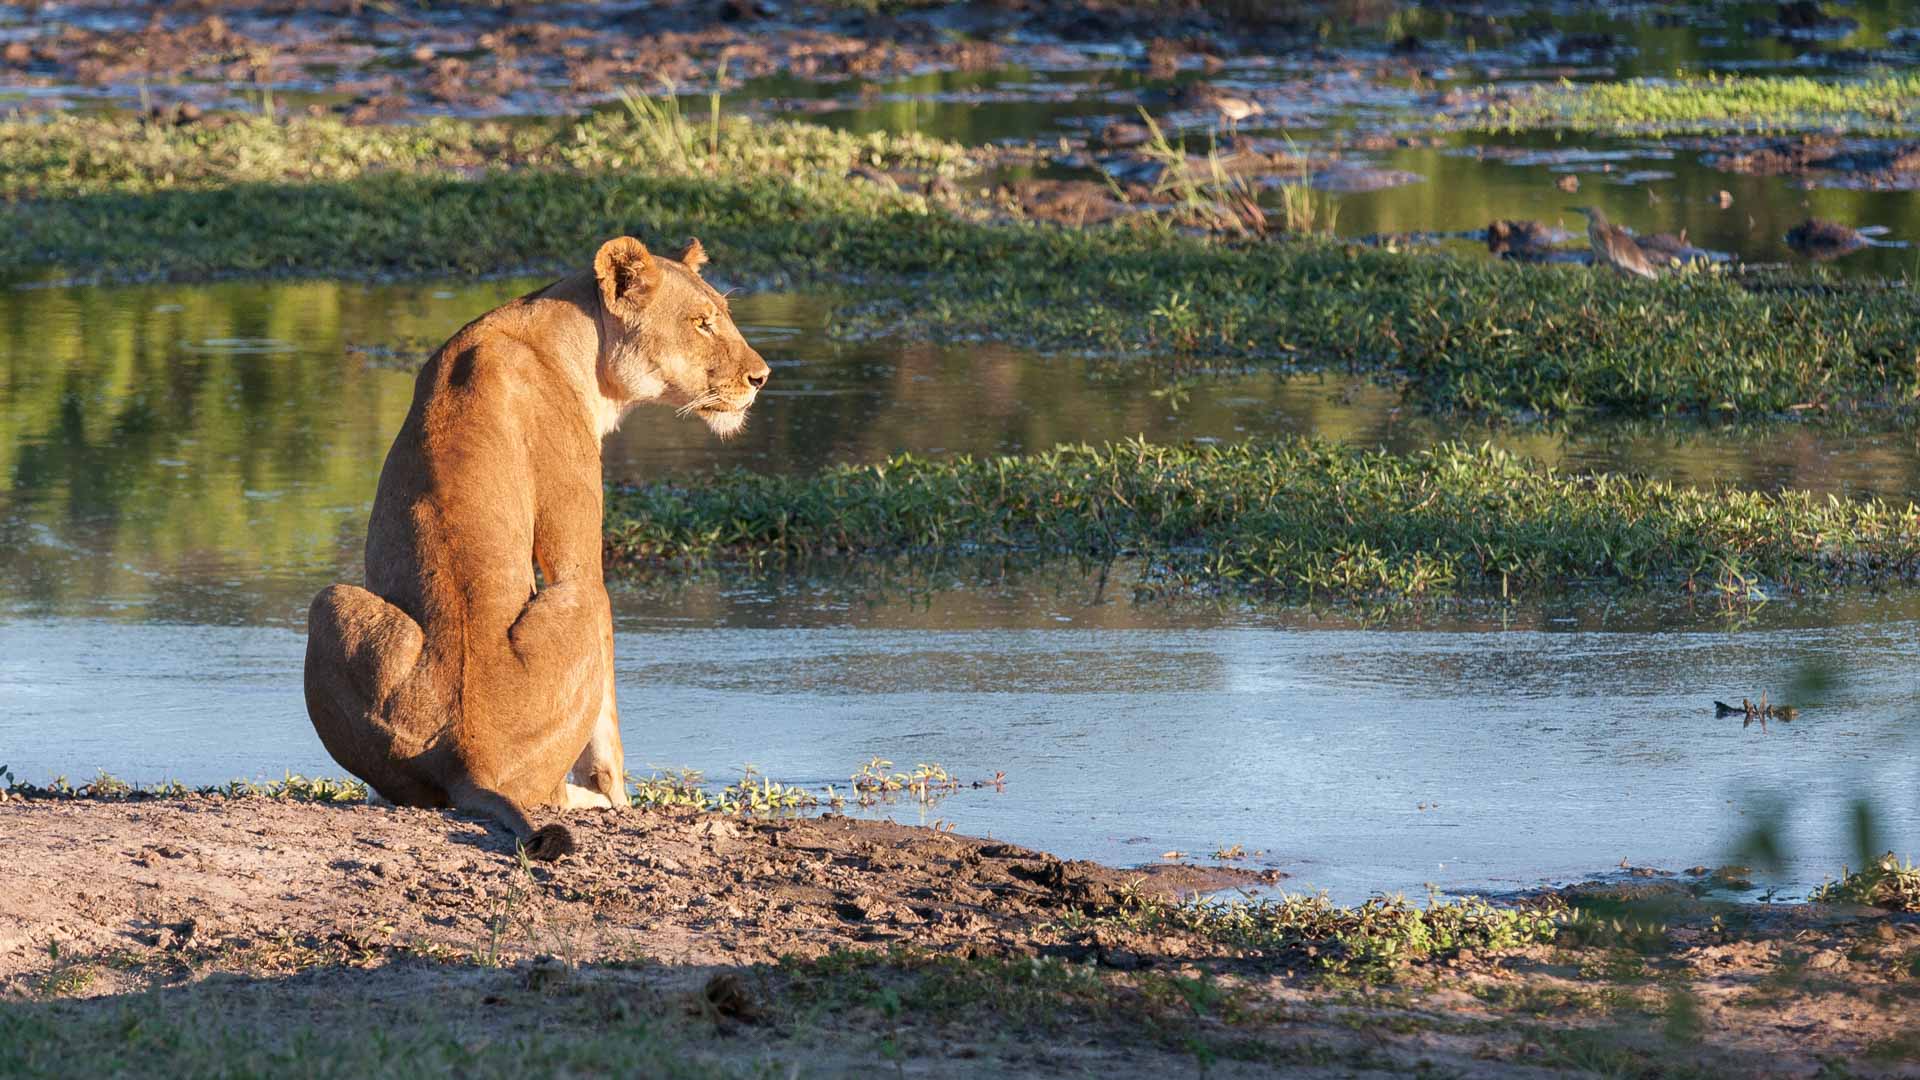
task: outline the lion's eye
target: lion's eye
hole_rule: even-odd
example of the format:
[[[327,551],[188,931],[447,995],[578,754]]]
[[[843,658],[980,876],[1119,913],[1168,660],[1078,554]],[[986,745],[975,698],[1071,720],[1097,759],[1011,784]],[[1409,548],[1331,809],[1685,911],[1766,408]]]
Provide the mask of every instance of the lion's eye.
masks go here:
[[[697,329],[704,334],[711,335],[715,333],[715,323],[714,316],[710,314],[704,314],[695,318],[695,324]]]

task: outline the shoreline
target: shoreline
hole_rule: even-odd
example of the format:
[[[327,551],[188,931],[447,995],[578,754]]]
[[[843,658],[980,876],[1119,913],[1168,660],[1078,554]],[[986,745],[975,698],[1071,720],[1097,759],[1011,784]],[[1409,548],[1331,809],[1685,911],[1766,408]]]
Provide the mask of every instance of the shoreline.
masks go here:
[[[903,1063],[969,1073],[1163,1073],[1208,1066],[1227,1076],[1283,1064],[1349,1075],[1433,1067],[1460,1075],[1537,1075],[1540,1068],[1632,1068],[1639,1075],[1799,1075],[1837,1055],[1866,1075],[1900,1075],[1917,1058],[1905,1020],[1920,994],[1920,916],[1846,905],[1710,903],[1650,880],[1567,890],[1519,909],[1395,904],[1194,905],[1180,895],[1249,883],[1252,873],[1174,866],[1125,871],[932,829],[835,817],[753,818],[672,808],[568,815],[583,851],[549,866],[516,862],[503,833],[449,814],[262,797],[188,796],[137,799],[12,798],[0,804],[0,837],[13,856],[0,871],[0,1028],[28,1037],[0,1055],[9,1073],[53,1071],[52,1047],[95,1056],[143,1045],[148,1066],[166,1071],[207,1065],[191,1055],[232,1007],[269,1059],[274,1038],[343,1036],[340,1024],[373,1024],[389,1053],[442,1054],[483,1027],[493,1069],[558,1070],[540,1033],[570,1032],[590,1063],[610,1027],[644,1026],[649,1051],[693,1075],[757,1074],[776,1061],[822,1076]],[[197,1035],[154,1049],[141,1041],[197,1015]],[[343,1055],[367,1068],[393,1065],[374,1046]],[[600,1049],[632,1053],[638,1035]]]

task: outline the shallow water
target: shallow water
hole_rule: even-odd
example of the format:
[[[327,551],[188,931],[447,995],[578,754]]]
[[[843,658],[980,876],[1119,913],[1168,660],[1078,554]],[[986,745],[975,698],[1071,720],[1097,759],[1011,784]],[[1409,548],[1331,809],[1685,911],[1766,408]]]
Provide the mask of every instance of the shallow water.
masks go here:
[[[1750,264],[1807,265],[1785,242],[1787,232],[1811,216],[1884,232],[1865,247],[1828,264],[1840,275],[1910,277],[1920,265],[1920,202],[1908,191],[1851,189],[1844,174],[1820,174],[1804,185],[1797,177],[1744,175],[1712,167],[1713,149],[1698,139],[1629,138],[1549,131],[1502,134],[1415,134],[1413,146],[1392,146],[1392,136],[1407,134],[1405,110],[1419,98],[1400,81],[1316,75],[1313,90],[1302,90],[1299,73],[1286,68],[1231,68],[1206,80],[1234,93],[1268,101],[1269,117],[1250,120],[1229,133],[1207,112],[1169,111],[1151,97],[1157,88],[1132,70],[1053,72],[1023,69],[926,75],[854,90],[813,85],[816,94],[840,90],[839,97],[775,98],[773,112],[857,131],[917,131],[975,144],[1012,140],[1065,141],[1038,165],[1002,169],[997,175],[1101,178],[1100,149],[1085,144],[1107,122],[1137,123],[1140,99],[1195,152],[1229,151],[1236,134],[1262,153],[1297,152],[1333,161],[1305,182],[1331,193],[1335,234],[1349,238],[1482,231],[1496,219],[1534,219],[1567,231],[1563,246],[1583,251],[1585,223],[1571,206],[1596,206],[1638,234],[1682,233],[1693,246]],[[1461,251],[1486,250],[1477,240],[1440,241]],[[1271,210],[1281,199],[1278,178],[1261,198]],[[1573,193],[1559,187],[1569,176],[1580,185]],[[752,90],[791,91],[786,82]],[[1363,148],[1382,136],[1390,141],[1385,148]],[[749,91],[741,102],[763,100]]]
[[[901,806],[885,812],[1125,865],[1150,862],[1173,850],[1201,859],[1233,844],[1290,876],[1288,888],[1325,888],[1349,900],[1375,889],[1503,890],[1592,875],[1621,860],[1671,870],[1723,861],[1754,824],[1783,807],[1790,862],[1773,882],[1791,896],[1833,871],[1852,848],[1845,810],[1855,796],[1874,796],[1884,837],[1911,837],[1920,825],[1920,778],[1913,765],[1915,621],[1811,631],[1616,633],[1456,633],[1270,629],[1017,629],[647,628],[618,634],[619,680],[630,769],[694,767],[728,780],[747,762],[789,783],[840,784],[869,756],[940,763],[969,781],[1006,772],[1005,791],[968,790],[932,807]],[[50,620],[10,624],[0,691],[10,702],[0,734],[17,771],[216,783],[238,775],[336,772],[307,727],[298,685],[303,640],[286,629]],[[1749,688],[1810,659],[1845,664],[1845,687],[1794,723],[1761,730],[1711,718],[1714,688]]]
[[[1365,613],[1277,611],[1225,601],[1135,604],[1124,576],[1108,582],[1070,567],[1029,570],[986,562],[874,567],[856,581],[707,574],[683,581],[613,582],[631,767],[695,767],[725,781],[747,762],[786,782],[841,783],[867,757],[940,762],[969,780],[1007,772],[1006,792],[965,791],[923,815],[1068,854],[1134,863],[1239,844],[1263,862],[1349,897],[1374,887],[1500,888],[1601,871],[1621,858],[1673,868],[1720,861],[1772,794],[1792,797],[1790,890],[1804,887],[1852,856],[1842,806],[1858,790],[1876,798],[1889,836],[1912,835],[1920,786],[1910,745],[1920,604],[1901,593],[1743,607],[1622,605],[1581,595],[1523,611],[1492,606],[1384,624]],[[305,722],[299,687],[305,603],[324,583],[358,579],[359,546],[381,458],[410,398],[412,364],[476,312],[534,283],[501,281],[454,287],[302,283],[18,290],[0,294],[0,459],[10,482],[0,509],[0,760],[26,781],[109,771],[133,780],[205,783],[298,771],[336,774]],[[1392,392],[1359,380],[1263,374],[1204,381],[1175,401],[1144,371],[1006,350],[829,341],[817,297],[741,296],[735,312],[777,371],[747,434],[722,445],[694,423],[639,412],[608,446],[608,477],[628,481],[717,464],[793,470],[890,454],[1010,451],[1141,434],[1157,439],[1309,432],[1366,445],[1414,448],[1454,431],[1394,412]],[[1501,431],[1497,440],[1570,466],[1625,467],[1695,481],[1913,496],[1920,488],[1914,437],[1623,429],[1591,436]],[[1839,664],[1845,681],[1794,724],[1762,730],[1711,718],[1712,698],[1785,694],[1794,669],[1817,659]]]

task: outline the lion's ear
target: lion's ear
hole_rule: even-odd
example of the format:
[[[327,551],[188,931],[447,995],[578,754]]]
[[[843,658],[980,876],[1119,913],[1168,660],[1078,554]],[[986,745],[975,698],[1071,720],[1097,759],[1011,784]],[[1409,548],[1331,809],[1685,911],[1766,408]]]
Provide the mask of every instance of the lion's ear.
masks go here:
[[[594,271],[603,305],[609,312],[623,316],[635,314],[645,304],[660,283],[661,270],[642,243],[629,236],[620,236],[607,241],[599,248],[594,260]]]
[[[704,248],[698,238],[691,238],[677,259],[689,269],[698,274],[703,266],[707,264],[709,260]]]

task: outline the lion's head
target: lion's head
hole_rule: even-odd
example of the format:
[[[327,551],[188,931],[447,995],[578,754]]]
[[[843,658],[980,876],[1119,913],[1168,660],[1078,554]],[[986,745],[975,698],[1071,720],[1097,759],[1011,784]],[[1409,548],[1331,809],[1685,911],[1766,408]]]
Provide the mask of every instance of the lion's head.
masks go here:
[[[676,407],[681,414],[698,414],[714,433],[725,438],[741,430],[748,410],[771,373],[762,357],[746,343],[731,318],[726,299],[703,280],[698,272],[708,259],[697,238],[691,241],[675,260],[653,256],[633,237],[617,237],[600,246],[593,265],[604,318],[610,323],[599,367],[603,389],[619,401],[658,400]]]

